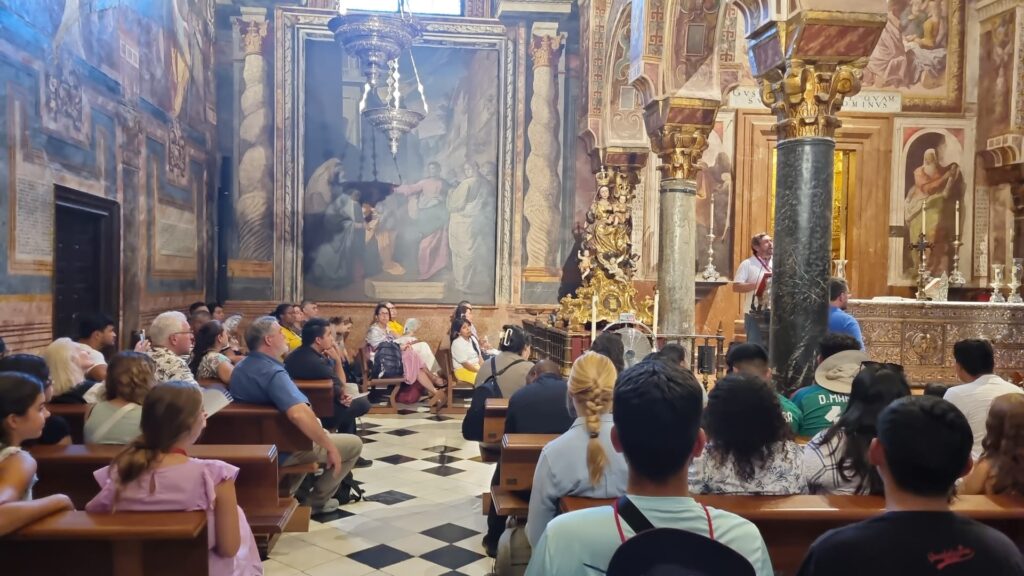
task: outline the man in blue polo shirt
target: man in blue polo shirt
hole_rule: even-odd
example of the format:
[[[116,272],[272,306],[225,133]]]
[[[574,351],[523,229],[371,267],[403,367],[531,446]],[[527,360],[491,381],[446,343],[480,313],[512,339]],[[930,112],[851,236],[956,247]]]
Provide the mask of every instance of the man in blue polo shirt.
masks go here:
[[[314,443],[311,450],[293,453],[283,458],[282,467],[319,462],[329,468],[316,480],[312,492],[301,504],[311,506],[313,514],[324,514],[339,509],[339,501],[333,497],[345,476],[351,471],[361,453],[362,443],[358,436],[347,434],[331,434],[326,431],[309,405],[308,399],[297,387],[277,358],[283,356],[288,347],[277,320],[270,315],[255,320],[246,333],[246,340],[250,353],[233,371],[230,384],[231,395],[239,402],[275,406]],[[294,493],[303,480],[300,474],[291,479],[290,493]]]
[[[845,311],[850,297],[848,285],[844,279],[833,277],[829,281],[830,311],[828,325],[828,332],[848,335],[856,339],[863,351],[864,347],[862,334],[859,324],[855,318]]]

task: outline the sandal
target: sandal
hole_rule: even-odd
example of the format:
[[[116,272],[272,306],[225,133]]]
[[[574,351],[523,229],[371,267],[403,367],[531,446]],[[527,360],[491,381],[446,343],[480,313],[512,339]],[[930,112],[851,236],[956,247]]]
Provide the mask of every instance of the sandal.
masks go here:
[[[428,404],[433,412],[438,413],[447,405],[447,395],[440,390],[435,393],[435,398]]]

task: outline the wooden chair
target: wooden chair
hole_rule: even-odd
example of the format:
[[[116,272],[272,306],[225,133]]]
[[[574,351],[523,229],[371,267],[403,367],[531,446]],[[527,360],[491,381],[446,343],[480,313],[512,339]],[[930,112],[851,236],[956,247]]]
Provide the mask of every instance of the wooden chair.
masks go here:
[[[459,414],[465,414],[468,409],[468,405],[456,406],[454,402],[454,392],[456,388],[471,391],[475,387],[475,383],[457,379],[455,373],[453,359],[451,353],[450,344],[445,342],[443,338],[438,344],[435,354],[441,373],[440,376],[448,383],[447,392],[447,403],[444,411]]]
[[[369,359],[369,351],[367,346],[362,346],[357,353],[356,362],[361,367],[363,377],[360,388],[361,392],[370,392],[377,387],[381,387],[385,388],[392,387],[388,396],[389,401],[387,406],[380,406],[374,403],[371,407],[370,413],[383,414],[394,414],[398,411],[396,397],[405,379],[401,377],[393,378],[382,378],[374,379],[371,375],[371,365]]]
[[[8,576],[26,576],[68,574],[79,576],[175,576],[183,574],[201,576],[209,574],[206,512],[130,512],[110,514],[90,514],[80,511],[66,511],[46,517],[0,540],[0,556],[3,560],[3,575]]]

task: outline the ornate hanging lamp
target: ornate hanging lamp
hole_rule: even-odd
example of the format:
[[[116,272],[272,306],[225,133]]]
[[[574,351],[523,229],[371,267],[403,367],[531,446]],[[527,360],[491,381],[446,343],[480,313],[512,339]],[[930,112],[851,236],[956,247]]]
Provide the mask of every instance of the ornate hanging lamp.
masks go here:
[[[339,0],[338,9],[339,15],[329,21],[328,26],[338,42],[350,53],[355,55],[360,61],[360,68],[366,79],[360,109],[362,116],[374,127],[386,136],[393,157],[397,157],[398,148],[401,137],[416,128],[425,117],[428,109],[423,87],[418,75],[411,49],[412,43],[421,38],[423,28],[407,8],[407,0],[399,0],[399,11],[395,14],[381,13],[350,13],[344,8],[345,0]],[[422,113],[401,105],[400,88],[399,57],[408,49],[418,92],[425,108]],[[380,104],[367,108],[367,99],[372,96]]]

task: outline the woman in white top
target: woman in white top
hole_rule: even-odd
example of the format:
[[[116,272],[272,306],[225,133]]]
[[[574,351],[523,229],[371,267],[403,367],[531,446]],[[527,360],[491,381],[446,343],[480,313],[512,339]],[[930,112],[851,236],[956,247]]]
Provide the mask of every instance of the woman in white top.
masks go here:
[[[568,495],[598,498],[611,498],[625,494],[628,478],[628,469],[622,454],[616,451],[611,442],[613,391],[617,373],[611,361],[606,356],[587,351],[574,362],[568,381],[568,394],[578,416],[569,430],[543,448],[535,472],[531,493],[526,531],[531,546],[536,545],[548,523],[557,513],[558,499]]]
[[[689,482],[691,492],[698,494],[727,494],[782,495],[801,494],[806,492],[806,482],[801,470],[802,448],[791,439],[792,431],[784,419],[777,396],[765,381],[754,375],[735,373],[727,376],[716,384],[709,394],[703,425],[708,441],[703,455],[691,463]]]
[[[84,439],[86,444],[106,444],[127,445],[140,434],[141,417],[142,413],[141,407],[146,396],[152,387],[156,385],[155,371],[156,367],[155,362],[146,354],[135,352],[120,352],[113,357],[108,367],[105,390],[105,399],[89,408],[84,426]]]
[[[85,382],[85,374],[94,366],[88,346],[75,342],[69,338],[59,338],[45,348],[42,355],[49,369],[53,388],[54,401],[58,403],[87,403],[92,404],[98,401],[102,393],[102,386]]]
[[[910,395],[910,388],[900,366],[893,364],[864,363],[852,383],[851,393],[846,409],[833,426],[816,434],[804,448],[803,457],[803,471],[808,483],[809,492],[813,494],[863,494],[884,495],[884,487],[876,469],[868,462],[868,449],[876,434],[876,425],[879,414],[890,404],[896,400]]]
[[[230,333],[221,322],[213,320],[206,323],[196,332],[195,341],[189,363],[189,367],[197,381],[210,380],[217,380],[225,386],[229,385],[233,368],[232,362],[223,352],[230,349]]]
[[[479,345],[472,333],[472,323],[464,318],[456,318],[452,323],[450,332],[452,361],[454,366],[454,374],[457,380],[471,384],[475,382],[476,377],[481,367],[483,360]]]
[[[35,482],[36,462],[27,452],[21,450],[20,445],[25,441],[40,437],[49,414],[45,406],[44,384],[32,376],[15,372],[0,372],[0,537],[42,518],[63,510],[72,510],[73,506],[68,496],[60,494],[32,500],[32,487]]]

